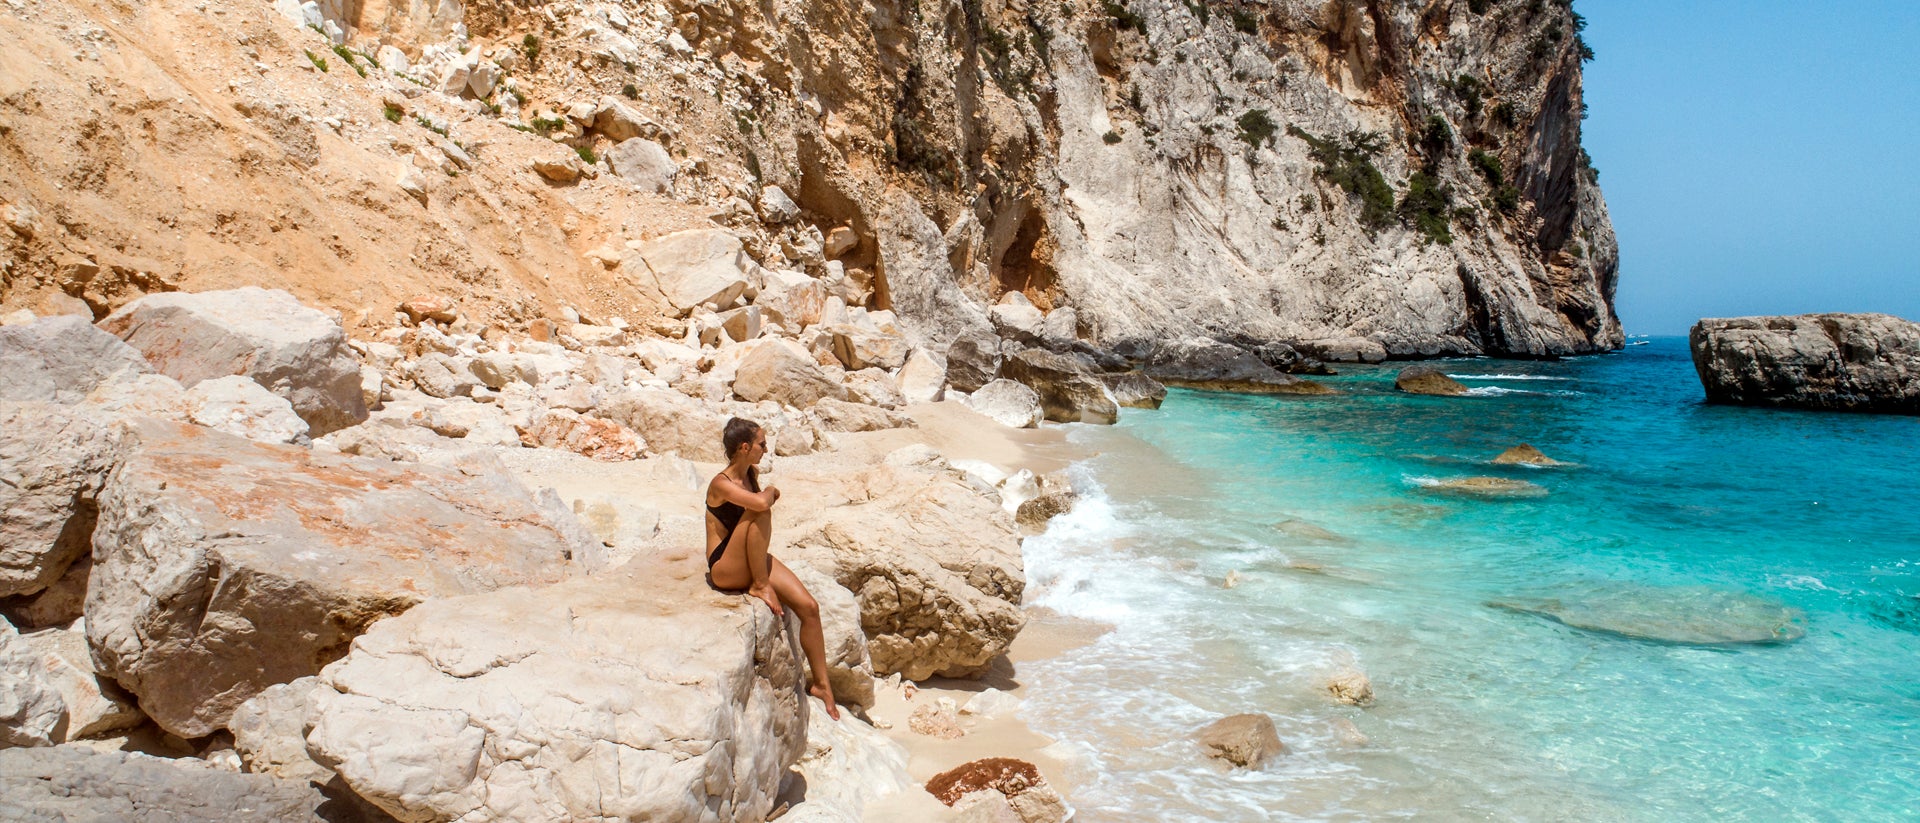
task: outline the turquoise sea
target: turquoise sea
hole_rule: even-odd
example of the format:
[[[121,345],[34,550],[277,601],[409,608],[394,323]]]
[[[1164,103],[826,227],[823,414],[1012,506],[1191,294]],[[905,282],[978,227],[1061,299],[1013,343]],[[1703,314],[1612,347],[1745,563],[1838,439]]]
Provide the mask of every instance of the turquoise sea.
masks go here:
[[[1345,393],[1331,398],[1263,397],[1175,390],[1160,411],[1129,410],[1116,427],[1072,426],[1071,437],[1098,455],[1073,469],[1091,493],[1026,546],[1030,604],[1114,626],[1096,642],[1018,670],[1029,691],[1023,714],[1067,762],[1080,820],[1361,820],[1838,821],[1920,819],[1920,419],[1705,406],[1682,338],[1658,338],[1618,353],[1554,362],[1447,360],[1435,364],[1475,389],[1471,398],[1414,397],[1392,391],[1395,366],[1346,368],[1325,380]],[[1189,736],[1208,721],[1243,711],[1272,715],[1290,752],[1259,771],[1228,772],[1204,761]],[[1468,476],[1512,477],[1544,487],[1540,496],[1491,499],[1443,494],[1433,484]],[[1755,630],[1777,643],[1698,645],[1631,635],[1686,631]],[[1333,702],[1323,684],[1346,670],[1370,677],[1376,702],[1364,709]],[[1491,465],[1495,454],[1525,442],[1572,466],[1536,468]],[[1489,603],[1558,604],[1569,624]]]

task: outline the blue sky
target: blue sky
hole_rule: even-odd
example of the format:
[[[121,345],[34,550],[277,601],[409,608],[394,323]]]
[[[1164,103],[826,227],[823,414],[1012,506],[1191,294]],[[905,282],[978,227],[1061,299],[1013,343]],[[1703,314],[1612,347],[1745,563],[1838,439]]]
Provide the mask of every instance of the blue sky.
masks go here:
[[[1594,161],[1621,244],[1621,270],[1616,307],[1629,334],[1679,334],[1700,317],[1838,311],[1878,311],[1920,320],[1920,2],[1846,2],[1587,0],[1574,5],[1589,21],[1585,35],[1598,57],[1584,72],[1589,113],[1582,139]]]

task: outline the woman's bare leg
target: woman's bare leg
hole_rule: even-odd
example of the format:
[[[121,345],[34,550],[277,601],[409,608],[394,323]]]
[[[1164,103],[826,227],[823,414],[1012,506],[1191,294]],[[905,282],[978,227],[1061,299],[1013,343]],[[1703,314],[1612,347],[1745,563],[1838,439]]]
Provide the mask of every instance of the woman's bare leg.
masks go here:
[[[769,583],[780,599],[792,609],[801,621],[800,642],[808,663],[812,681],[808,692],[823,701],[830,717],[836,720],[840,717],[828,676],[824,652],[824,635],[817,602],[803,584],[786,565],[776,558],[770,558]]]
[[[744,586],[749,593],[764,600],[776,615],[783,615],[783,610],[778,595],[770,584],[771,560],[768,554],[771,525],[771,511],[749,512],[744,513],[727,547],[711,572],[714,585],[724,588],[736,589]]]

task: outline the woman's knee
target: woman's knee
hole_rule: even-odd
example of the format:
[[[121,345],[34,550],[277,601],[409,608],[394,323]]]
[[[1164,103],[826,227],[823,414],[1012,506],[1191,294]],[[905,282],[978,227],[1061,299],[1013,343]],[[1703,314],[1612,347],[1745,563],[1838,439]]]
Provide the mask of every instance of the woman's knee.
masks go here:
[[[802,589],[789,605],[802,620],[814,620],[819,618],[819,607],[816,599],[807,591]]]

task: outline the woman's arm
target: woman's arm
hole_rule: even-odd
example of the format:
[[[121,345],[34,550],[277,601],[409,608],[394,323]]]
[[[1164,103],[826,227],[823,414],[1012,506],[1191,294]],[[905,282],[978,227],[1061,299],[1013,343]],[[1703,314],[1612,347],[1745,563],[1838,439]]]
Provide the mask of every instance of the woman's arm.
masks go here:
[[[768,511],[778,500],[781,492],[775,487],[768,487],[759,493],[752,492],[723,473],[716,477],[713,486],[725,502],[730,502],[750,511]]]

